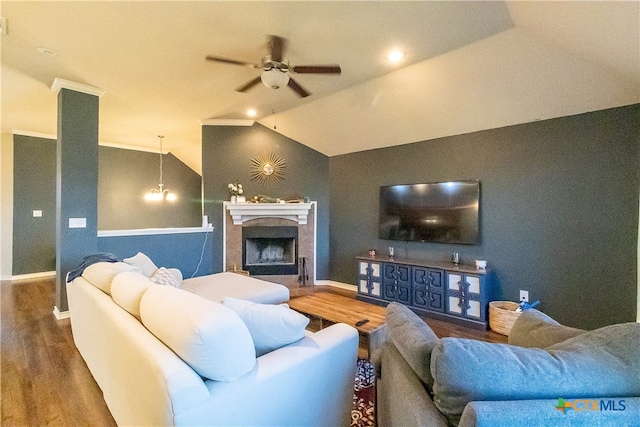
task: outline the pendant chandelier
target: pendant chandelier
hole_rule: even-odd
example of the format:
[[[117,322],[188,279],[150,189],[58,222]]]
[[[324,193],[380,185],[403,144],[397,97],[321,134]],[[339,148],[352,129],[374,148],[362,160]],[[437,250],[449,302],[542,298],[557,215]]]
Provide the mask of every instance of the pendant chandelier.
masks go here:
[[[163,155],[162,144],[164,136],[158,134],[158,138],[160,139],[160,178],[158,186],[160,188],[154,188],[149,191],[145,196],[145,200],[150,201],[160,201],[164,200],[171,201],[175,201],[177,198],[175,194],[169,189],[163,189]]]

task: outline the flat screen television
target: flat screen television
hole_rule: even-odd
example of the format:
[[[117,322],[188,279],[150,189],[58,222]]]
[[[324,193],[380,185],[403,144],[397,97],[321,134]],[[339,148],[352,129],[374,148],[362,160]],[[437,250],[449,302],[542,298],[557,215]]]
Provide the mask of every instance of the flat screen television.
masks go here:
[[[379,204],[379,238],[389,240],[432,242],[458,244],[479,244],[479,213],[480,181],[463,181],[402,185],[381,186]]]

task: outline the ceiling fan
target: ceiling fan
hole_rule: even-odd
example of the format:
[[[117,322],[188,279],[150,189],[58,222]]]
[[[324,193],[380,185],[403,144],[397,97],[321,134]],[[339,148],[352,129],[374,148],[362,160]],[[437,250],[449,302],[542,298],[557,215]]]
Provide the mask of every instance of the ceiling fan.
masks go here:
[[[244,66],[257,69],[263,69],[261,75],[235,90],[239,92],[246,92],[257,84],[261,82],[266,86],[273,89],[278,89],[285,86],[289,87],[301,97],[308,97],[310,93],[299,85],[290,75],[290,73],[305,74],[341,74],[341,69],[339,65],[314,65],[292,66],[283,56],[287,40],[278,36],[269,36],[269,54],[263,57],[260,65],[246,62],[240,61],[214,56],[206,56],[206,60]]]

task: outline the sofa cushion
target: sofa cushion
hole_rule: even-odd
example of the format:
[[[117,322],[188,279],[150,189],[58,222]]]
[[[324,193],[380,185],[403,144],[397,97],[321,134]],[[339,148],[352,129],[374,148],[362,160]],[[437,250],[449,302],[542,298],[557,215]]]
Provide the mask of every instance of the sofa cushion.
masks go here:
[[[160,267],[149,279],[154,283],[161,285],[174,286],[172,287],[181,288],[181,281],[178,281],[175,275],[168,269],[164,267]]]
[[[82,277],[95,286],[107,294],[111,296],[111,289],[112,281],[115,276],[123,272],[130,272],[128,271],[140,272],[139,268],[130,265],[123,262],[98,262],[85,268],[82,274]]]
[[[253,340],[257,356],[263,355],[276,349],[300,340],[305,336],[305,329],[309,322],[308,318],[284,305],[278,305],[260,304],[245,300],[229,297],[225,297],[223,304],[238,314],[248,328]]]
[[[256,363],[255,351],[250,333],[241,319],[230,309],[221,304],[210,301],[189,292],[169,286],[150,286],[141,298],[140,309],[142,321],[146,328],[171,349],[201,376],[218,381],[232,381],[251,371]]]
[[[509,344],[525,347],[545,348],[549,346],[566,340],[586,332],[583,330],[562,325],[547,315],[535,309],[525,311],[515,320],[508,339]]]
[[[150,277],[159,269],[148,256],[141,252],[138,252],[135,256],[123,259],[123,263],[124,262],[133,266],[139,267],[145,277]]]
[[[439,341],[439,339],[429,326],[419,317],[404,305],[392,301],[387,307],[386,316],[388,337],[392,340],[397,349],[422,382],[430,387],[433,387],[433,378],[431,373],[430,364],[432,350]]]
[[[606,327],[582,334],[545,349],[519,347],[506,344],[497,344],[465,339],[445,338],[433,349],[431,367],[434,380],[434,402],[452,423],[457,423],[467,403],[473,401],[486,401],[540,399],[634,396],[640,395],[640,345],[640,323],[626,323]]]
[[[111,294],[114,301],[121,307],[134,316],[141,321],[140,312],[140,303],[143,295],[149,287],[155,285],[151,280],[138,271],[134,272],[124,272],[115,276],[111,285]]]

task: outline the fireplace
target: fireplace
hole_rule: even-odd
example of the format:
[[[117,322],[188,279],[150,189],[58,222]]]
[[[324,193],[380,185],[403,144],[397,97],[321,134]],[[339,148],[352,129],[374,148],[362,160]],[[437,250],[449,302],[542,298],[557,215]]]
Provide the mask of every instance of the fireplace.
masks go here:
[[[252,275],[298,275],[298,227],[294,226],[244,226],[242,230],[242,267]]]
[[[317,220],[317,202],[313,201],[308,203],[234,203],[224,202],[223,238],[224,242],[222,257],[224,271],[246,270],[254,277],[267,281],[284,285],[294,292],[308,281],[315,284]],[[247,245],[244,239],[248,236],[252,238],[295,238],[296,244],[282,247],[283,263],[278,262],[279,266],[257,265],[247,267],[246,249]],[[265,254],[265,261],[269,262],[269,254],[271,254],[272,262],[279,257],[279,250],[272,247]],[[283,235],[278,234],[287,227],[297,228],[297,234]],[[266,234],[265,228],[279,228],[284,227],[275,234]],[[253,234],[252,227],[263,227],[258,234]],[[268,264],[265,262],[251,262],[248,264]]]

